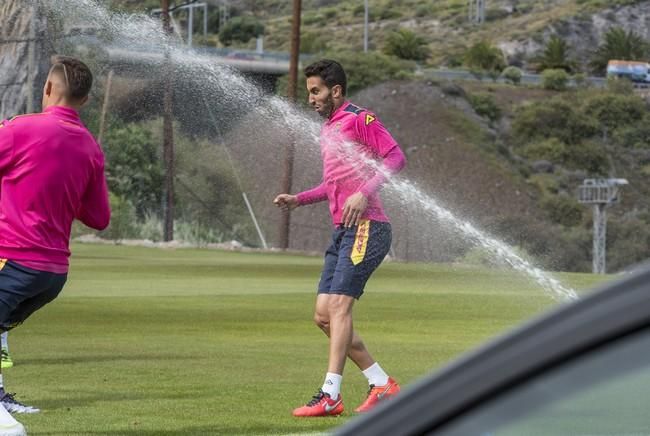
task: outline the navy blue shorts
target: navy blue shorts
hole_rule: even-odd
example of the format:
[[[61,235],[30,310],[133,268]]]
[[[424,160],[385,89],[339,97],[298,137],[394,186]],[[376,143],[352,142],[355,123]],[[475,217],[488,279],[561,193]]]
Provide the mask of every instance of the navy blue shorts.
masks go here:
[[[7,331],[22,323],[37,310],[56,298],[62,289],[67,279],[67,274],[58,274],[34,270],[5,259],[0,259],[0,331]]]
[[[361,220],[358,226],[347,228],[338,226],[333,233],[332,242],[325,254],[324,266],[318,289],[318,294],[341,294],[350,296],[358,299],[362,295],[366,282],[388,253],[391,245],[392,233],[390,223],[367,220]]]

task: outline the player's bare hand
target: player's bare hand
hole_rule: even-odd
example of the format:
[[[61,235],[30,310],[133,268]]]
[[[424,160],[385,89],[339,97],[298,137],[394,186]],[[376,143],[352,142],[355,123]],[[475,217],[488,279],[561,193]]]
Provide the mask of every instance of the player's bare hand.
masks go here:
[[[345,228],[357,225],[368,205],[368,201],[364,194],[357,192],[346,199],[343,211],[342,218]]]
[[[281,210],[285,211],[289,211],[295,209],[298,205],[298,200],[296,195],[286,194],[279,194],[274,200],[274,204],[276,204]]]

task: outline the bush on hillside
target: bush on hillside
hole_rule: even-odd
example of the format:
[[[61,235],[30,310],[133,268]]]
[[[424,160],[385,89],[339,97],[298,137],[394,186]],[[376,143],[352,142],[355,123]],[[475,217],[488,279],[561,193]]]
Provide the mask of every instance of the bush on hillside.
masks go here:
[[[519,68],[514,66],[510,66],[503,70],[502,75],[505,81],[513,84],[517,85],[521,82],[523,75],[522,70]]]
[[[565,70],[561,69],[547,69],[542,72],[542,84],[543,88],[548,90],[563,91],[567,89],[567,85],[569,80],[569,76]]]
[[[625,127],[621,127],[615,130],[611,136],[612,142],[619,146],[632,149],[637,149],[650,150],[650,114],[647,114],[643,120],[639,122]]]
[[[585,140],[578,143],[568,145],[566,149],[565,166],[572,169],[578,169],[586,171],[590,176],[603,177],[607,175],[609,171],[609,159],[605,148],[603,144],[597,141],[591,140]]]
[[[566,144],[578,143],[583,139],[592,137],[599,132],[599,127],[597,122],[581,113],[574,105],[561,97],[554,97],[547,101],[536,104],[527,104],[517,110],[512,127],[513,134],[520,145],[526,144],[533,140],[543,138],[556,138]]]
[[[629,79],[616,77],[614,76],[608,76],[606,82],[606,87],[609,92],[620,95],[630,95],[634,94],[634,85]]]
[[[603,128],[611,132],[617,128],[639,123],[643,118],[647,112],[645,101],[641,98],[635,95],[618,95],[611,93],[600,93],[592,96],[588,97],[584,104],[584,113],[588,116],[595,118]]]
[[[607,236],[607,244],[608,272],[618,271],[647,259],[650,257],[650,227],[648,223],[638,218],[631,217],[612,220],[608,221]]]
[[[339,61],[344,67],[347,75],[348,87],[348,94],[351,94],[375,84],[390,80],[408,78],[413,72],[416,65],[412,62],[403,60],[376,52],[361,53],[348,51],[325,54],[330,58]]]
[[[506,66],[505,58],[502,51],[500,49],[486,41],[482,41],[475,44],[466,51],[465,56],[465,63],[475,75],[480,76],[484,74],[491,74],[500,73]]]
[[[565,161],[567,154],[567,145],[563,142],[556,138],[546,138],[546,139],[535,141],[525,145],[522,148],[521,154],[525,157],[532,161],[539,160],[546,160],[556,164],[561,164]]]
[[[551,221],[566,227],[573,227],[579,225],[582,221],[584,208],[577,200],[566,195],[555,195],[545,197],[540,204]]]
[[[264,25],[252,16],[238,16],[228,21],[219,32],[219,39],[222,44],[228,46],[235,42],[247,43],[251,39],[264,34]]]
[[[470,103],[477,114],[488,119],[493,122],[498,120],[501,116],[501,110],[497,104],[493,96],[487,93],[476,93],[478,94],[471,95],[469,99]]]

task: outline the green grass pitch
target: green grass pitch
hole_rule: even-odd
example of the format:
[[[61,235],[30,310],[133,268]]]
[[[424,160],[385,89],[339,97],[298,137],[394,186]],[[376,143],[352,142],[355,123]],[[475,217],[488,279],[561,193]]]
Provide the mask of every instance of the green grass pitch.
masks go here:
[[[326,368],[327,340],[312,322],[314,296],[321,266],[321,258],[280,254],[238,253],[193,249],[165,249],[74,244],[69,281],[60,297],[10,334],[9,343],[15,366],[3,372],[6,390],[18,393],[18,398],[43,409],[40,414],[18,417],[32,435],[249,435],[327,432],[355,415],[351,412],[364,397],[368,385],[359,370],[349,361],[343,379],[344,416],[339,418],[294,419],[290,410],[306,402],[321,384]],[[355,326],[378,361],[404,386],[463,352],[556,304],[553,300],[519,274],[464,266],[409,264],[388,261],[374,274],[355,310]],[[604,278],[590,275],[564,274],[559,278],[578,289],[588,289]]]

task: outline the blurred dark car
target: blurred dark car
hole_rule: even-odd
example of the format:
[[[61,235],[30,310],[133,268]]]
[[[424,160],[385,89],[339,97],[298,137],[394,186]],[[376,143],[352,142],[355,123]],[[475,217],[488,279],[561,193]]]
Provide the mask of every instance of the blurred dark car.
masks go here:
[[[335,435],[358,436],[442,435],[449,436],[622,435],[650,435],[650,265],[645,265],[578,301],[561,307],[478,350],[406,389],[395,399],[382,405],[369,414],[350,421],[337,431]]]

